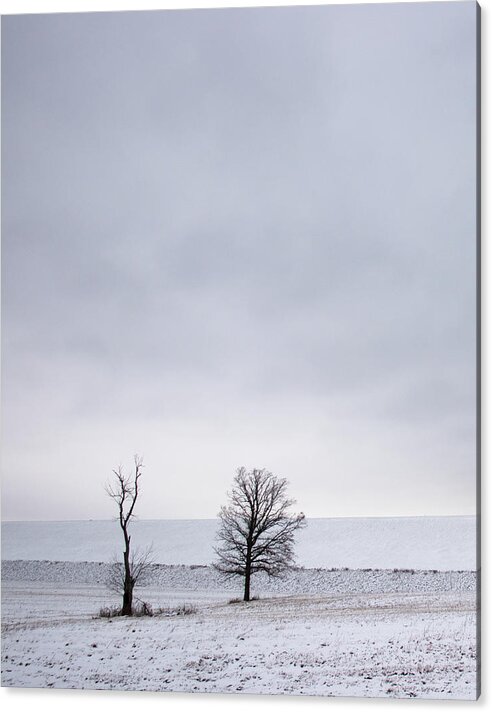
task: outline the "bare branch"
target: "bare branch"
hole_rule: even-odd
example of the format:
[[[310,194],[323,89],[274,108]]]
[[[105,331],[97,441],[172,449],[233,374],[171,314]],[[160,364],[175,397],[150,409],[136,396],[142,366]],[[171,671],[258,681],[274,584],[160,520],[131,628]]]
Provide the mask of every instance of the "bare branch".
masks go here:
[[[132,576],[133,586],[144,585],[148,582],[152,568],[155,563],[154,554],[152,544],[144,549],[137,549],[130,554],[130,565]],[[123,592],[125,584],[125,566],[115,555],[110,564],[110,568],[106,584],[108,588],[119,595]]]

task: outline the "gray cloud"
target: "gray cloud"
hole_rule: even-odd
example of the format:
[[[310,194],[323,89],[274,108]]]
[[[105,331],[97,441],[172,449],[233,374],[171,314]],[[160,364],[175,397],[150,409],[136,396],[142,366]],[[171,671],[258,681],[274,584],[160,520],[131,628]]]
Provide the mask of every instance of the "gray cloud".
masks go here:
[[[117,461],[140,449],[146,452],[152,501],[143,512],[159,516],[213,516],[237,464],[275,467],[291,479],[301,506],[313,515],[471,512],[474,505],[475,405],[475,5],[467,3],[3,17],[3,300],[4,516],[103,517],[108,508],[97,487]],[[55,498],[38,506],[43,477],[58,491]]]

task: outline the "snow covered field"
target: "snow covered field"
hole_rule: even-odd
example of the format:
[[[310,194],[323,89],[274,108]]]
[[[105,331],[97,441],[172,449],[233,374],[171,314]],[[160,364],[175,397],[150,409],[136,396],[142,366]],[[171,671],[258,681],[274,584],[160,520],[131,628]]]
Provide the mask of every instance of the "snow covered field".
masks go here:
[[[121,547],[118,528],[113,521],[79,522],[7,522],[2,524],[2,685],[7,686],[269,693],[316,695],[474,699],[476,695],[476,521],[474,517],[423,517],[419,518],[315,519],[300,533],[296,548],[298,566],[278,581],[259,576],[253,579],[252,593],[260,598],[248,604],[229,602],[241,595],[241,580],[224,580],[211,566],[217,520],[134,521],[133,542],[145,546],[154,541],[155,561],[145,585],[135,593],[162,613],[146,618],[100,618],[99,609],[120,603],[106,587],[109,560]],[[188,615],[175,614],[185,603],[193,612]]]
[[[427,517],[325,518],[307,520],[307,527],[298,533],[296,548],[297,564],[311,568],[406,568],[451,570],[476,570],[476,518],[472,516]],[[66,561],[107,561],[121,549],[120,532],[114,521],[25,522],[2,522],[2,559],[16,559]],[[213,519],[177,520],[137,520],[132,525],[134,543],[144,547],[152,543],[156,562],[165,564],[208,565],[214,558],[214,540],[218,521]]]
[[[462,699],[475,699],[476,651],[476,574],[472,572],[295,570],[281,583],[256,582],[255,591],[261,598],[248,604],[228,602],[240,592],[238,584],[224,585],[207,566],[155,566],[150,583],[137,594],[164,612],[151,618],[98,618],[99,607],[118,602],[104,587],[105,564],[4,561],[2,565],[2,685],[9,686],[269,693],[312,695],[381,696]],[[185,603],[196,610],[189,615],[174,615],[175,609]]]
[[[405,593],[474,592],[476,587],[476,573],[468,571],[385,570],[315,569],[296,568],[288,572],[280,579],[270,579],[265,575],[257,574],[253,579],[251,593],[260,595],[311,594],[391,593]],[[99,562],[3,561],[2,566],[2,581],[36,582],[55,584],[104,585],[108,577],[109,565]],[[225,579],[211,567],[201,566],[156,565],[152,566],[146,578],[146,586],[141,589],[144,598],[149,587],[155,587],[167,592],[174,591],[184,591],[190,594],[219,593],[223,596],[240,595],[242,591],[240,579]]]

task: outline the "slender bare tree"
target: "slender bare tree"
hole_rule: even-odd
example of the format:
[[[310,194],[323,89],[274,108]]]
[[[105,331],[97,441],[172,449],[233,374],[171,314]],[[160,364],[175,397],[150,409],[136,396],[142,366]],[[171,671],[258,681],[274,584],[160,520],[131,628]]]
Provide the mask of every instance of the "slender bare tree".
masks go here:
[[[133,615],[133,593],[135,585],[139,581],[150,564],[150,549],[140,553],[131,551],[131,536],[129,532],[129,527],[134,515],[135,506],[139,493],[139,482],[142,474],[143,460],[136,454],[134,460],[134,472],[128,476],[124,474],[121,467],[113,471],[115,477],[114,482],[106,486],[106,491],[109,497],[116,503],[118,510],[118,520],[124,539],[123,566],[118,569],[113,567],[109,578],[108,585],[113,588],[117,588],[123,597],[121,615],[129,616]]]
[[[226,575],[244,577],[244,601],[250,601],[251,574],[262,571],[273,577],[279,576],[294,563],[294,533],[306,524],[304,513],[292,514],[287,511],[296,501],[288,498],[286,492],[288,485],[287,479],[275,477],[271,472],[264,469],[255,469],[248,471],[242,466],[237,471],[233,484],[232,492],[228,493],[229,504],[222,507],[219,513],[220,525],[217,536],[218,545],[215,549],[218,559],[214,565],[217,570]]]
[[[134,583],[133,588],[135,589],[139,585],[145,585],[149,580],[154,561],[152,544],[144,549],[136,549],[132,547],[129,555],[131,576]],[[111,562],[108,575],[106,582],[108,589],[120,595],[125,591],[125,581],[126,573],[124,564],[115,556]]]

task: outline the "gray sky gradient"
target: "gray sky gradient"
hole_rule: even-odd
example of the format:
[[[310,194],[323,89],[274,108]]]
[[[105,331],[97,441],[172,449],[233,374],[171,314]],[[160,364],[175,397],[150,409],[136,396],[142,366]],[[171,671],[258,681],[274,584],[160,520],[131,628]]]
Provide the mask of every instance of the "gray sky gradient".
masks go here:
[[[130,466],[134,452],[142,453],[147,463],[139,512],[144,517],[215,517],[238,465],[265,467],[291,480],[291,492],[308,516],[472,514],[475,506],[475,221],[475,3],[455,3],[22,16],[2,18],[3,244],[2,248],[3,394],[2,516],[7,519],[103,518],[114,514],[102,487],[116,465]]]

